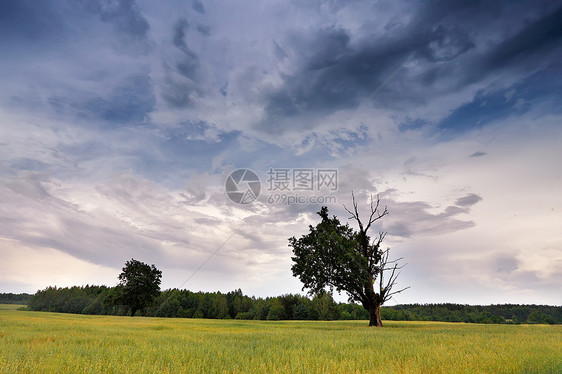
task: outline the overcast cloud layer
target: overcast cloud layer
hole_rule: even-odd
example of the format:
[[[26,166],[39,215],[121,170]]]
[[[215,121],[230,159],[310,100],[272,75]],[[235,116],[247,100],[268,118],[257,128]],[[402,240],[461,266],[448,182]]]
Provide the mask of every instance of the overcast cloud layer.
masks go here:
[[[391,213],[377,229],[388,232],[387,245],[408,264],[398,281],[412,287],[390,303],[430,302],[562,304],[562,99],[562,6],[557,1],[358,1],[272,2],[31,1],[7,0],[0,4],[0,292],[34,292],[50,285],[115,284],[122,265],[131,258],[154,264],[163,271],[163,287],[210,291],[241,289],[249,295],[268,296],[301,292],[301,283],[291,275],[291,252],[286,238],[305,234],[322,204],[271,204],[269,169],[337,169],[338,191],[315,190],[313,196],[330,197],[329,210],[345,221],[353,190],[365,215],[370,194],[378,194]],[[229,173],[239,168],[253,169],[261,178],[261,195],[253,203],[242,205],[231,202],[223,189]],[[311,196],[308,192],[290,190],[290,195]]]

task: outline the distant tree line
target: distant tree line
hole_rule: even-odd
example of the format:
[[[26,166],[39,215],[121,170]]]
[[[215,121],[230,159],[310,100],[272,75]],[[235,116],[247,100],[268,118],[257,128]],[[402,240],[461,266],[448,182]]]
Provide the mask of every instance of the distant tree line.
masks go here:
[[[16,294],[12,293],[0,293],[0,304],[17,304],[26,305],[32,297],[33,295],[25,293]]]
[[[369,313],[361,305],[350,303],[336,303],[328,292],[311,298],[300,295],[287,294],[276,297],[257,298],[244,295],[240,289],[226,293],[216,292],[212,293],[173,289],[161,292],[153,305],[140,311],[136,315],[160,317],[228,319],[263,320],[369,320]],[[511,304],[482,306],[451,304],[414,304],[392,306],[380,308],[382,320],[438,321],[451,322],[484,323],[535,323],[558,324],[562,323],[562,306],[516,305]],[[127,315],[131,312],[126,306],[112,305],[105,301],[114,289],[104,286],[86,286],[65,288],[49,287],[30,297],[27,310],[100,315]]]
[[[522,305],[510,304],[481,306],[450,304],[422,304],[400,305],[383,308],[382,314],[382,318],[388,320],[438,321],[449,322],[484,323],[488,324],[493,323],[512,323],[517,324],[521,323],[558,324],[562,323],[562,306],[532,305]]]
[[[269,320],[326,320],[349,319],[363,320],[368,319],[368,312],[357,304],[336,303],[330,294],[322,294],[311,299],[300,295],[289,294],[276,297],[260,298],[245,296],[240,289],[226,293],[216,292],[210,293],[173,289],[161,292],[153,305],[140,311],[137,315],[160,317],[228,319]],[[129,315],[129,310],[126,306],[116,305],[107,302],[115,289],[104,286],[88,286],[64,288],[49,287],[34,294],[27,306],[27,310],[83,314],[106,315]]]

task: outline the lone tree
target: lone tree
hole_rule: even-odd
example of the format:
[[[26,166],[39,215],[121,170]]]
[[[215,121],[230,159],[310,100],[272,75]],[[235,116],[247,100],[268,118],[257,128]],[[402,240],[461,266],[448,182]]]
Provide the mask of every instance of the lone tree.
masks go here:
[[[134,316],[138,310],[141,310],[153,304],[160,293],[160,287],[162,272],[153,265],[150,266],[134,259],[126,262],[119,277],[120,283],[115,287],[106,300],[106,304],[115,305],[126,305],[131,311],[131,316]]]
[[[387,207],[381,212],[379,208],[380,200],[378,196],[375,203],[371,195],[370,208],[370,215],[365,225],[360,219],[356,199],[352,192],[353,204],[353,210],[345,209],[357,223],[360,231],[354,231],[348,224],[342,225],[336,216],[330,218],[328,214],[328,208],[324,206],[318,213],[323,220],[315,227],[309,226],[310,232],[299,239],[293,237],[289,238],[289,246],[293,247],[294,261],[292,268],[293,275],[299,278],[304,285],[303,289],[308,288],[311,295],[320,294],[328,287],[332,293],[334,288],[339,292],[344,291],[348,294],[350,302],[359,302],[369,312],[370,318],[369,326],[383,327],[380,315],[380,306],[394,295],[407,289],[408,287],[392,292],[401,267],[398,263],[402,258],[394,260],[389,260],[389,248],[382,250],[381,244],[387,234],[381,231],[373,241],[369,236],[368,232],[374,223],[388,214]],[[385,273],[389,275],[385,282]]]

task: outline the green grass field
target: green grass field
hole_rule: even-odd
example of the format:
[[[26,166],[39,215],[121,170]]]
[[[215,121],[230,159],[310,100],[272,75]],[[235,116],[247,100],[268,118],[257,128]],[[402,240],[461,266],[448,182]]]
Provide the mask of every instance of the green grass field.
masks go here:
[[[562,326],[534,325],[486,325],[427,322],[387,322],[383,329],[367,328],[367,321],[289,322],[149,318],[136,317],[92,316],[20,311],[11,306],[0,306],[0,373],[33,373],[42,372],[65,373],[181,373],[407,373],[562,373]]]

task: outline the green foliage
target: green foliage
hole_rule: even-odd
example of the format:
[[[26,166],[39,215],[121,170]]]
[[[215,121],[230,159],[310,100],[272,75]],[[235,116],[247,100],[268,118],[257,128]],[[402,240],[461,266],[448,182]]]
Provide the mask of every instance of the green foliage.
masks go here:
[[[549,324],[553,324],[555,323],[554,318],[550,315],[546,314],[539,310],[535,310],[531,312],[530,312],[528,316],[527,321],[528,323]]]
[[[23,293],[19,294],[9,293],[0,293],[0,304],[13,304],[26,305],[31,298],[32,296],[31,294]]]
[[[134,316],[138,310],[142,310],[155,302],[160,293],[160,287],[162,272],[153,265],[150,266],[134,259],[126,262],[119,277],[120,282],[118,286],[114,288],[108,296],[106,302],[107,305],[123,305],[128,307],[131,312],[131,316]]]
[[[309,225],[309,234],[305,235],[298,239],[294,237],[289,238],[289,244],[293,249],[293,264],[291,269],[294,276],[298,277],[303,284],[303,289],[308,289],[311,295],[323,293],[328,288],[348,292],[352,300],[360,302],[360,289],[364,283],[368,282],[370,276],[367,259],[360,251],[358,234],[347,224],[343,226],[336,216],[329,218],[327,207],[323,207],[318,214],[323,220],[315,227]]]
[[[253,320],[255,318],[255,314],[253,311],[249,311],[247,312],[239,312],[235,317],[235,319],[249,320]]]
[[[340,315],[340,319],[353,320],[364,320],[369,319],[369,312],[359,305],[352,303],[340,303],[337,307],[338,311]]]
[[[29,299],[28,306],[28,310],[57,312],[95,314],[110,314],[110,308],[104,306],[101,302],[109,292],[109,288],[105,286],[92,286],[88,285],[84,287],[75,287],[65,288],[49,287],[44,290],[38,292]]]
[[[381,314],[383,319],[392,320],[440,321],[447,322],[457,322],[490,324],[507,323],[515,324],[524,323],[558,324],[562,323],[562,307],[558,306],[524,305],[516,305],[510,304],[482,306],[451,304],[410,304],[408,305],[399,305],[391,307],[382,307]]]
[[[268,307],[267,321],[268,320],[281,320],[286,319],[285,314],[285,309],[282,303],[279,298],[272,298],[268,300],[269,309]]]
[[[329,218],[327,206],[322,207],[318,214],[322,221],[315,226],[309,225],[309,233],[297,239],[293,237],[289,238],[289,246],[293,248],[293,264],[291,269],[294,276],[299,278],[303,285],[303,290],[308,289],[310,295],[322,295],[329,289],[331,294],[334,290],[346,292],[350,302],[360,303],[369,313],[369,326],[382,326],[380,307],[394,295],[405,290],[391,291],[401,268],[396,261],[389,261],[389,249],[381,250],[381,244],[386,234],[381,232],[372,242],[368,234],[372,224],[388,214],[387,208],[379,212],[379,198],[375,203],[371,197],[370,214],[365,224],[359,217],[357,202],[353,194],[353,211],[347,210],[360,228],[356,232],[347,224],[343,225],[336,216]],[[320,319],[331,319],[335,312],[324,310],[320,304],[315,311]],[[390,273],[386,280],[383,276],[385,271]],[[346,319],[351,315],[346,314]]]
[[[311,307],[307,305],[307,303],[301,301],[300,300],[298,304],[294,305],[293,310],[293,319],[298,320],[308,320],[312,319]]]
[[[319,320],[332,320],[339,319],[339,317],[336,303],[335,303],[331,294],[326,292],[322,292],[314,297],[312,301],[313,315]]]

